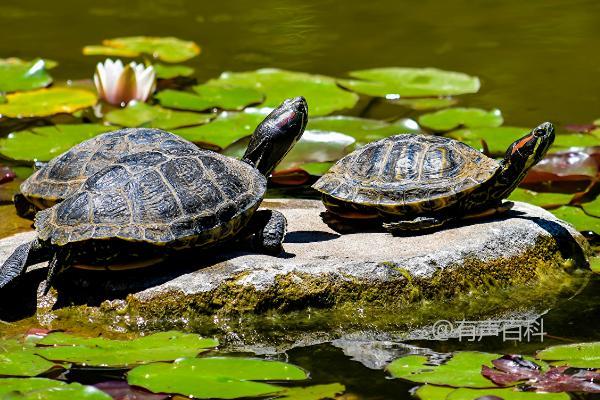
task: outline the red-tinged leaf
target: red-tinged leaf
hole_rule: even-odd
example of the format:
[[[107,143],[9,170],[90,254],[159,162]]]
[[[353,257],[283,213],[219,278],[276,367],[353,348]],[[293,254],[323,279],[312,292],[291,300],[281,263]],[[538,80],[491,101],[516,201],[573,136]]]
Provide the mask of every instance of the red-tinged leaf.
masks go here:
[[[308,182],[310,178],[310,174],[307,172],[299,168],[294,168],[285,170],[277,171],[273,174],[271,179],[273,183],[292,186],[300,185],[304,184]]]
[[[170,396],[166,394],[158,394],[152,393],[144,389],[132,386],[130,386],[126,381],[109,381],[96,384],[94,386],[108,394],[115,400],[162,400],[166,399]]]
[[[15,179],[16,178],[16,174],[9,168],[4,166],[0,166],[0,184],[6,183],[11,181]]]
[[[531,171],[551,173],[559,177],[583,176],[590,177],[595,177],[598,172],[598,163],[593,155],[583,151],[567,151],[550,154],[542,160],[534,167],[533,167]]]
[[[502,386],[510,386],[520,381],[539,378],[540,374],[540,366],[531,361],[525,359],[517,355],[507,355],[492,361],[495,368],[490,368],[482,365],[482,375],[491,380],[495,383]]]

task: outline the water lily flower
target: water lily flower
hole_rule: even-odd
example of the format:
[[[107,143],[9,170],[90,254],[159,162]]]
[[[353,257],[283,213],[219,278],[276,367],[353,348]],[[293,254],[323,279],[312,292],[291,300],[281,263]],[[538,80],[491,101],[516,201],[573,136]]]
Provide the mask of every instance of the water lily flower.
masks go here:
[[[103,63],[98,63],[94,77],[94,83],[99,94],[100,98],[113,105],[124,106],[128,104],[131,100],[142,102],[146,101],[155,88],[156,76],[155,69],[151,66],[146,67],[142,64],[132,62],[124,66],[122,61],[118,59],[115,61],[108,59]]]

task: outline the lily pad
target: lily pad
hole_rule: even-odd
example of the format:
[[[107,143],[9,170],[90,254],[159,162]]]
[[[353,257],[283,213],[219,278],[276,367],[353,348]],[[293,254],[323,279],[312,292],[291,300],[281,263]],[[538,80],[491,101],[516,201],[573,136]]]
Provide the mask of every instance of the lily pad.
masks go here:
[[[54,369],[59,369],[61,366],[49,361],[30,352],[21,350],[22,351],[0,352],[0,376],[19,376],[28,377],[40,375]]]
[[[446,136],[450,137],[463,142],[476,149],[482,151],[486,150],[488,154],[495,156],[503,155],[514,141],[528,133],[531,129],[516,127],[503,126],[499,127],[488,127],[472,128],[457,130],[447,133]]]
[[[536,358],[547,361],[553,365],[567,365],[572,367],[587,368],[600,368],[600,342],[590,342],[588,343],[581,343],[553,346],[542,350],[536,354]]]
[[[573,225],[578,231],[592,231],[600,234],[600,219],[586,214],[581,208],[570,206],[563,206],[561,207],[550,211],[558,218],[566,221]]]
[[[307,172],[311,175],[316,176],[321,176],[325,174],[331,167],[335,162],[314,162],[312,163],[307,163],[303,164],[297,167]]]
[[[554,141],[553,146],[555,148],[588,147],[596,146],[600,145],[600,130],[594,130],[594,131],[587,133],[557,134]]]
[[[153,65],[154,69],[157,78],[164,79],[172,79],[180,76],[183,77],[188,77],[194,74],[194,70],[192,67],[181,65],[168,65],[157,63]]]
[[[345,391],[345,386],[338,383],[317,385],[306,387],[296,387],[286,388],[277,399],[294,400],[311,400],[334,399],[336,398]]]
[[[36,117],[50,116],[55,114],[64,113],[71,113],[95,105],[97,101],[96,95],[89,91],[80,89],[59,87],[50,88],[10,94],[6,95],[6,103],[0,104],[0,115],[13,118]]]
[[[590,257],[589,264],[590,262],[590,269],[595,273],[600,273],[600,257],[595,256],[597,257]]]
[[[425,383],[457,387],[485,388],[494,386],[495,385],[481,375],[481,369],[482,365],[492,366],[491,362],[500,357],[500,355],[488,353],[474,352],[457,352],[450,359],[443,364],[439,365],[434,365],[430,364],[427,357],[419,355],[411,355],[399,358],[388,365],[387,369],[394,377],[420,383]]]
[[[587,214],[594,217],[600,218],[600,198],[596,198],[596,199],[590,202],[581,204],[581,206],[585,212]]]
[[[338,110],[353,108],[359,99],[357,95],[342,89],[336,84],[336,80],[330,77],[276,69],[260,69],[255,71],[243,72],[224,72],[218,79],[218,84],[226,84],[238,87],[252,88],[265,95],[265,99],[260,106],[275,108],[285,99],[298,96],[303,96],[307,99],[310,116],[326,115]],[[211,81],[207,82],[215,84]]]
[[[210,121],[215,116],[212,114],[204,114],[192,112],[175,111],[163,108],[159,106],[152,106],[145,103],[137,103],[121,109],[117,109],[110,112],[105,115],[105,120],[111,124],[126,127],[147,127],[168,130],[189,126],[201,125]]]
[[[362,94],[378,97],[383,97],[391,99],[406,97],[450,96],[477,92],[481,86],[478,78],[459,72],[454,72],[433,68],[410,68],[390,67],[388,68],[379,68],[355,71],[349,73],[350,76],[360,80],[338,80],[339,84],[346,88]]]
[[[218,345],[218,341],[211,339],[206,339],[194,334],[188,334],[173,331],[158,333],[132,340],[113,340],[102,338],[86,338],[78,337],[59,332],[50,334],[38,342],[39,345],[52,347],[38,347],[35,353],[49,360],[65,361],[88,366],[123,366],[139,364],[143,362],[168,361],[183,357],[194,356]]]
[[[443,97],[439,98],[409,98],[393,100],[390,100],[391,103],[403,106],[419,111],[437,109],[449,107],[458,103],[457,99],[449,97]]]
[[[488,111],[477,108],[451,108],[431,113],[425,114],[419,117],[418,121],[420,125],[436,131],[448,131],[462,126],[468,128],[491,127],[497,127],[503,124],[503,118],[499,109],[495,109]]]
[[[330,117],[310,118],[306,130],[343,133],[356,139],[356,146],[361,146],[367,143],[381,139],[392,135],[406,133],[420,133],[419,125],[414,120],[408,119],[401,119],[392,123],[379,120],[368,119],[344,116],[328,116]]]
[[[112,400],[112,397],[102,391],[91,386],[85,386],[78,383],[70,383],[54,380],[38,378],[18,379],[13,378],[11,379],[0,379],[0,395],[3,400],[63,400],[67,399],[94,400]]]
[[[306,372],[298,367],[281,362],[242,358],[220,358],[192,358],[176,360],[173,364],[157,363],[136,367],[127,374],[127,379],[130,384],[143,387],[153,392],[175,393],[198,398],[223,398],[228,399],[280,393],[284,389],[270,384],[252,381],[262,380],[302,380],[307,378]]]
[[[569,400],[570,396],[565,393],[549,393],[527,392],[512,388],[500,388],[478,389],[462,388],[456,389],[431,385],[423,385],[415,392],[415,396],[422,400],[438,400],[442,399],[449,400],[474,400],[483,399],[522,400]]]
[[[48,61],[41,59],[37,59],[30,61],[26,61],[16,58],[9,58],[7,59],[0,59],[0,92],[10,92],[35,89],[45,87],[52,83],[52,78],[47,71],[52,65],[48,66]]]
[[[525,189],[517,188],[511,194],[508,199],[514,201],[519,201],[528,203],[547,208],[554,208],[569,203],[573,196],[572,194],[556,193],[551,193],[537,192]]]
[[[201,111],[213,108],[218,108],[226,110],[240,110],[251,104],[257,104],[263,101],[264,97],[261,93],[252,88],[231,86],[227,85],[204,84],[194,86],[193,89],[197,94],[187,92],[172,90],[166,90],[159,93],[156,97],[163,106],[171,108],[196,111]]]
[[[9,134],[6,138],[0,138],[0,153],[4,156],[15,160],[30,161],[48,161],[58,155],[66,151],[75,145],[83,141],[105,132],[113,130],[116,128],[94,124],[73,124],[71,125],[58,125],[35,128],[25,131],[21,131]]]
[[[278,170],[296,168],[305,163],[324,162],[336,161],[349,153],[350,146],[355,143],[355,139],[351,136],[336,132],[329,132],[306,130],[301,138],[281,162],[278,166]]]
[[[197,44],[191,41],[186,41],[173,37],[154,37],[137,36],[133,37],[128,37],[109,39],[103,41],[101,46],[86,46],[84,49],[84,54],[89,55],[126,56],[135,57],[141,54],[147,54],[162,61],[174,63],[186,61],[196,56],[200,53],[200,49]]]
[[[218,117],[207,124],[199,126],[173,130],[174,133],[192,142],[199,144],[205,143],[214,145],[223,149],[240,139],[253,133],[255,129],[265,117],[263,113],[233,112],[223,112]]]

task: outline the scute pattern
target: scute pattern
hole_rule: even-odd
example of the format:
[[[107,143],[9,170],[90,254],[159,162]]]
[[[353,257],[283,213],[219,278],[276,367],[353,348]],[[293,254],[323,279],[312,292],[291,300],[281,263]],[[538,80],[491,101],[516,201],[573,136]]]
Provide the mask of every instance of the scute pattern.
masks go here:
[[[453,139],[430,135],[403,134],[389,137],[367,145],[338,161],[313,187],[326,195],[338,200],[365,206],[371,206],[393,213],[403,213],[412,208],[423,210],[435,210],[449,205],[491,178],[499,168],[499,164],[476,150]]]
[[[266,178],[249,164],[213,152],[195,148],[193,153],[186,141],[170,141],[167,147],[168,153],[144,151],[128,155],[91,176],[78,192],[52,208],[41,211],[36,215],[35,224],[41,240],[48,240],[57,245],[91,239],[110,239],[114,238],[177,247],[200,246],[233,236],[243,228],[263,197],[266,190]]]

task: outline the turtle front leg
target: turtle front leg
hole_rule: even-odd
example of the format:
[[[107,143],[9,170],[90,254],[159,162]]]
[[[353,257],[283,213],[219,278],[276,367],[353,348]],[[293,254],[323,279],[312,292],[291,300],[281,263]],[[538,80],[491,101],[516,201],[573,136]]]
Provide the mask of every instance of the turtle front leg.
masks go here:
[[[448,218],[444,219],[439,217],[431,216],[418,216],[414,218],[415,219],[387,222],[382,223],[384,228],[393,235],[405,235],[414,233],[420,231],[427,231],[438,228],[442,226],[450,220]]]
[[[71,252],[68,246],[62,247],[57,250],[52,257],[49,263],[48,268],[48,272],[46,281],[43,290],[43,295],[47,294],[54,283],[56,279],[56,276],[72,265]]]
[[[279,255],[283,250],[283,242],[287,229],[287,221],[285,217],[281,212],[273,210],[258,210],[253,217],[253,223],[255,230],[252,239],[252,247],[258,252],[270,255]]]

